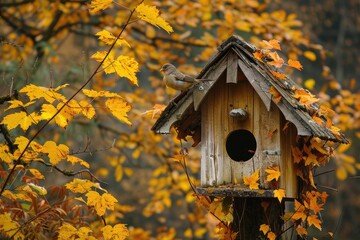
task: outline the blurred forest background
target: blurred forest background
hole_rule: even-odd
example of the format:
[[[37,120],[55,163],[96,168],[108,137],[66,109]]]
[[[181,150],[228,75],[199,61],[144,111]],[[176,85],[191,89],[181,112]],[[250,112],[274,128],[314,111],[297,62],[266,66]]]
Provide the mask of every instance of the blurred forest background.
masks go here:
[[[97,90],[110,90],[120,93],[133,107],[129,115],[132,126],[120,123],[99,108],[100,113],[95,119],[89,120],[80,118],[73,120],[65,130],[50,124],[39,136],[37,141],[52,140],[70,145],[70,151],[90,163],[92,171],[97,178],[108,184],[101,184],[119,200],[119,204],[112,215],[107,215],[107,221],[126,223],[130,230],[130,239],[171,239],[175,238],[210,239],[215,236],[209,231],[218,221],[194,203],[193,194],[183,169],[173,158],[181,149],[180,143],[173,135],[163,136],[153,134],[150,129],[154,121],[151,110],[155,104],[167,104],[177,93],[165,87],[158,71],[163,63],[170,62],[180,67],[181,71],[195,75],[215,51],[219,44],[233,34],[237,34],[258,47],[260,40],[280,39],[283,54],[301,61],[304,67],[302,72],[288,72],[298,82],[317,94],[323,102],[328,102],[337,113],[334,121],[352,141],[351,146],[340,148],[330,163],[319,172],[329,172],[320,175],[315,179],[321,191],[326,191],[330,196],[322,214],[324,232],[333,231],[336,239],[357,239],[360,234],[360,184],[354,161],[359,161],[360,115],[360,0],[297,0],[291,1],[265,0],[224,1],[216,0],[168,0],[164,1],[145,1],[157,6],[161,11],[161,15],[175,30],[170,36],[164,31],[142,22],[136,22],[126,29],[124,37],[132,47],[123,47],[116,50],[136,58],[140,65],[138,88],[117,77],[98,74],[91,83],[91,88]],[[96,62],[89,57],[102,47],[94,34],[104,28],[117,34],[126,19],[126,10],[116,4],[111,8],[98,14],[89,14],[86,5],[88,1],[73,1],[17,0],[19,1],[0,1],[0,97],[8,96],[10,91],[21,88],[30,83],[48,87],[55,87],[69,82],[70,86],[66,91],[76,90],[92,73]],[[43,166],[36,165],[46,177],[38,183],[50,189],[70,182],[69,177]],[[189,148],[188,168],[191,176],[199,178],[200,156],[197,150],[190,147],[191,141],[181,145]],[[11,132],[11,136],[31,136],[35,130],[31,128],[24,132],[20,129]],[[117,2],[123,6],[134,7],[135,2],[126,0]],[[7,105],[2,101],[0,121]],[[343,164],[343,159],[349,159],[351,165]],[[6,142],[0,133],[0,142]],[[82,167],[76,166],[75,171]],[[69,166],[59,164],[64,168]]]

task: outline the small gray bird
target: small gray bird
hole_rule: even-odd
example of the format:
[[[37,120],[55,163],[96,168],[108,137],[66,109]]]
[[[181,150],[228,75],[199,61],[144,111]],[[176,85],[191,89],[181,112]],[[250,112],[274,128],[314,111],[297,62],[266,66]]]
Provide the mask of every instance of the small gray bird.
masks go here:
[[[175,66],[169,63],[166,63],[161,67],[160,72],[164,75],[163,80],[166,86],[172,88],[176,90],[184,91],[188,89],[195,84],[198,83],[205,81],[213,81],[209,79],[197,79],[193,77],[184,74],[177,70]]]

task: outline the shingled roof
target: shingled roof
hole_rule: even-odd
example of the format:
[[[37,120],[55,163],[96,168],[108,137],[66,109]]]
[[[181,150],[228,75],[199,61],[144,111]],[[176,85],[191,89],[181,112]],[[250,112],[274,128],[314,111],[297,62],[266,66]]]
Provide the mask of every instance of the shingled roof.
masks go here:
[[[242,74],[246,77],[269,111],[273,102],[279,109],[287,120],[293,123],[297,129],[298,136],[312,136],[331,141],[343,143],[348,143],[348,141],[342,133],[326,126],[326,119],[323,118],[324,123],[322,125],[313,119],[313,114],[319,110],[319,105],[313,103],[307,108],[294,97],[294,89],[301,89],[301,87],[288,77],[284,80],[279,80],[275,78],[271,72],[276,70],[273,66],[257,60],[253,54],[257,49],[237,36],[232,36],[224,42],[218,48],[218,52],[214,54],[196,78],[201,78],[214,79],[215,81],[205,82],[194,86],[185,92],[183,92],[170,103],[162,113],[152,128],[155,133],[169,133],[171,126],[174,126],[178,133],[178,138],[184,138],[188,135],[193,137],[195,145],[200,142],[200,131],[201,127],[200,114],[199,108],[203,99],[222,74]],[[281,96],[281,100],[276,104],[270,92],[272,86]],[[228,79],[237,79],[230,77]]]

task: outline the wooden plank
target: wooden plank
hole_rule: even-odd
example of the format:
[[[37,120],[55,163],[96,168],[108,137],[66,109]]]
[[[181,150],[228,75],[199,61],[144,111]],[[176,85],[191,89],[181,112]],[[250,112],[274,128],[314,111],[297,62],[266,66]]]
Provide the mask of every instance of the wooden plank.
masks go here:
[[[232,51],[231,50],[227,56],[227,70],[226,79],[226,83],[237,83],[238,67],[237,61],[238,59],[237,55]]]
[[[281,160],[281,176],[279,184],[281,189],[285,189],[285,197],[296,198],[297,196],[297,183],[292,154],[291,147],[296,146],[296,139],[297,137],[296,128],[291,122],[285,131],[282,130],[287,122],[283,115],[281,117],[281,129],[280,133],[281,139],[281,147],[282,151]]]
[[[227,62],[225,56],[223,59],[212,68],[209,69],[202,77],[202,78],[206,79],[210,79],[214,81],[209,81],[201,83],[194,87],[193,92],[193,97],[194,107],[195,111],[197,111],[204,98],[212,87],[218,80],[224,72],[227,66]]]
[[[269,112],[266,107],[260,98],[257,94],[255,94],[254,101],[254,107],[256,110],[254,113],[254,134],[257,141],[257,145],[256,156],[258,160],[258,164],[256,166],[260,171],[260,187],[265,189],[269,189],[269,184],[266,180],[266,175],[265,171],[268,166],[277,166],[281,167],[281,163],[280,161],[281,157],[280,134],[280,112],[276,106],[272,105],[272,106]]]

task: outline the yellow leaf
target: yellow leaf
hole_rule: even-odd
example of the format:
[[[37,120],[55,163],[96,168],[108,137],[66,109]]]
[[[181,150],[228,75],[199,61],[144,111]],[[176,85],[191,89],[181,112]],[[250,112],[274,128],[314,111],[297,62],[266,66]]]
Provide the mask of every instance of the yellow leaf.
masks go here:
[[[92,0],[90,4],[88,6],[90,14],[91,13],[95,13],[99,11],[104,10],[108,8],[109,8],[113,1],[111,0]]]
[[[271,167],[269,165],[265,171],[267,173],[268,173],[266,181],[270,182],[270,181],[274,180],[278,181],[279,178],[281,174],[280,173],[279,167],[277,166]]]
[[[96,186],[98,185],[90,181],[85,179],[81,179],[75,178],[73,181],[64,185],[66,188],[75,193],[84,193],[90,191],[92,187]]]
[[[250,189],[259,189],[259,182],[258,184],[259,178],[259,169],[255,171],[252,175],[248,176],[244,176],[243,178],[244,184],[249,186]]]
[[[339,166],[336,171],[336,175],[339,180],[345,180],[347,177],[347,172],[345,168],[343,167],[345,166]]]
[[[66,101],[66,99],[63,95],[55,92],[65,87],[69,84],[65,84],[58,87],[54,89],[50,88],[42,87],[31,84],[30,84],[19,90],[20,93],[24,93],[29,97],[30,101],[37,99],[44,98],[46,102],[52,103],[56,100],[64,102]]]
[[[129,235],[129,232],[125,224],[117,224],[113,227],[109,225],[108,225],[100,229],[103,232],[104,240],[111,240],[115,239],[118,240],[122,240],[126,239]]]
[[[204,234],[208,232],[208,229],[206,228],[197,228],[195,231],[194,236],[195,234],[195,238],[202,239],[203,239],[204,235]]]
[[[270,70],[271,74],[276,78],[280,80],[286,80],[286,75],[282,73],[275,71]]]
[[[314,52],[310,51],[305,51],[304,53],[304,57],[310,60],[311,61],[315,61],[316,59],[316,54]]]
[[[275,190],[274,191],[274,197],[278,198],[278,199],[281,204],[283,197],[285,197],[285,190],[283,189],[277,189]]]
[[[129,79],[131,83],[137,86],[138,86],[138,80],[135,73],[139,71],[139,69],[137,61],[133,58],[126,56],[122,56],[121,54],[116,60],[114,64],[114,67],[117,74],[121,77],[125,77]]]
[[[307,221],[310,227],[311,226],[313,225],[321,231],[322,229],[321,224],[321,220],[319,220],[317,215],[310,215],[309,217],[308,215]]]
[[[56,124],[60,126],[61,127],[66,128],[69,122],[73,119],[74,115],[78,113],[80,111],[80,107],[74,108],[71,107],[67,105],[62,109],[60,113],[58,113],[54,119]],[[42,106],[41,113],[41,117],[46,120],[48,120],[52,118],[58,111],[63,105],[63,103],[59,103],[56,108],[50,104],[43,104]]]
[[[2,161],[8,164],[13,163],[11,162],[16,159],[14,157],[11,153],[8,146],[4,144],[0,144],[0,157],[1,161]]]
[[[124,173],[122,165],[117,165],[115,171],[114,176],[115,174],[115,180],[118,182],[120,182],[123,177],[123,171]]]
[[[138,13],[138,17],[143,20],[157,27],[160,27],[169,33],[173,32],[173,28],[162,18],[159,15],[159,11],[156,7],[147,5],[143,3],[138,6],[137,5],[136,12]]]
[[[75,227],[68,223],[63,223],[58,229],[58,239],[75,239],[76,234],[77,236],[77,231],[78,231]]]
[[[70,155],[67,156],[67,161],[72,163],[73,166],[75,164],[78,163],[82,165],[87,168],[91,167],[90,166],[89,163],[77,157]]]
[[[131,123],[128,119],[127,113],[131,110],[131,106],[124,100],[120,98],[108,98],[105,103],[107,108],[108,108],[113,115],[121,121],[129,125],[131,125]]]
[[[265,236],[270,230],[270,226],[266,224],[261,224],[260,227],[259,231],[260,230]]]
[[[108,209],[113,210],[114,208],[115,203],[117,203],[118,202],[115,197],[108,193],[103,193],[105,194],[101,195],[97,192],[93,191],[89,191],[86,195],[87,199],[87,205],[89,206],[93,206],[99,216],[103,216],[104,215],[106,210]]]
[[[104,43],[108,45],[112,45],[116,39],[116,37],[110,32],[106,30],[103,30],[97,33],[96,32],[96,36],[99,36],[99,40],[103,41]],[[116,42],[116,46],[127,45],[129,48],[130,46],[130,45],[124,38],[120,37]]]
[[[21,128],[26,131],[32,124],[37,124],[38,122],[39,117],[38,116],[36,113],[32,113],[29,115],[25,112],[24,111],[20,111],[20,112],[13,113],[5,116],[2,121],[1,124],[3,124],[7,125],[7,129],[11,130],[12,129],[16,128],[19,124]]]
[[[295,207],[295,212],[292,216],[291,218],[295,220],[297,220],[302,219],[300,220],[305,221],[306,217],[307,217],[307,213],[304,211],[306,210],[304,205],[303,205],[299,202],[296,200],[294,200],[294,205],[295,203],[294,209]]]
[[[288,65],[301,71],[303,68],[303,67],[299,61],[290,59],[288,61]]]
[[[0,214],[1,223],[0,226],[0,232],[9,238],[12,237],[12,239],[25,239],[21,231],[18,231],[20,227],[20,224],[15,221],[13,221],[11,216],[10,214],[6,212],[7,213]]]
[[[23,107],[24,108],[35,103],[35,101],[31,101],[25,104],[22,101],[18,100],[12,100],[7,102],[11,104],[11,105],[3,111],[7,111],[7,110],[19,107]]]
[[[315,84],[315,80],[312,78],[305,80],[304,85],[307,89],[312,90],[310,91],[314,90]]]
[[[40,171],[36,169],[29,169],[30,172],[35,178],[40,179],[44,179],[44,175],[42,175]]]
[[[43,146],[43,150],[42,148],[41,152],[47,154],[50,160],[50,163],[54,165],[55,165],[61,161],[62,159],[66,159],[68,155],[69,151],[69,148],[65,145],[64,144],[60,144],[57,146],[55,142],[51,141],[47,141]]]
[[[82,90],[84,94],[88,97],[92,98],[103,97],[117,97],[121,98],[122,97],[118,94],[110,92],[105,90],[101,91],[92,90],[86,89],[84,89]]]

